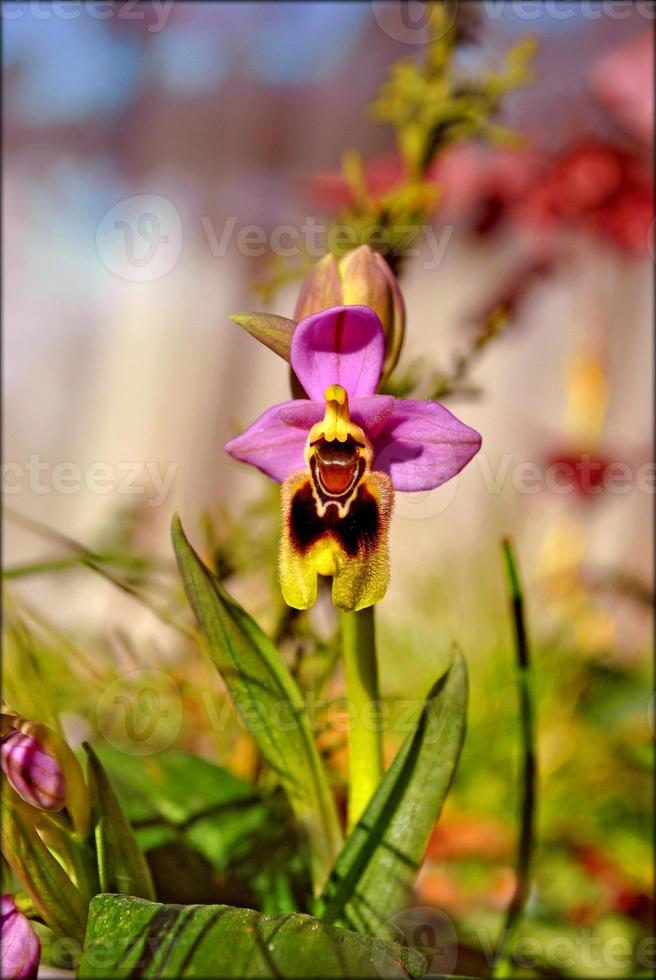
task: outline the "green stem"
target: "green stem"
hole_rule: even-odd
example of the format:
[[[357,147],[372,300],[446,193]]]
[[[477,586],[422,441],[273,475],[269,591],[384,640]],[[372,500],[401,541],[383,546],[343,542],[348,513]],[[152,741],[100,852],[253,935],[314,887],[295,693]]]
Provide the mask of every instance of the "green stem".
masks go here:
[[[383,774],[382,729],[381,725],[375,638],[374,607],[369,607],[358,612],[341,613],[342,638],[350,728],[349,753],[349,777],[348,826],[349,833],[357,822],[379,784]]]
[[[513,975],[512,944],[527,901],[531,882],[530,872],[535,840],[535,823],[537,776],[534,705],[530,653],[525,621],[522,587],[512,545],[507,538],[502,543],[505,561],[509,595],[512,609],[519,696],[523,759],[521,817],[521,826],[517,859],[515,889],[507,911],[505,922],[495,957],[492,973],[499,980]]]

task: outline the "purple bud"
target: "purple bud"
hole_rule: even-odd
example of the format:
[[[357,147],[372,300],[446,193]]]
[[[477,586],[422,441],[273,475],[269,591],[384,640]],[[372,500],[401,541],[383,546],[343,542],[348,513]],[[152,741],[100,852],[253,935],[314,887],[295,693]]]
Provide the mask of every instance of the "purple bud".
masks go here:
[[[37,977],[41,948],[41,944],[28,919],[18,910],[12,897],[2,893],[1,904],[1,935],[0,942],[2,958],[2,977],[8,980],[18,980],[22,978],[33,980]]]
[[[57,762],[53,756],[47,753],[36,739],[17,730],[12,730],[2,737],[1,758],[2,769],[12,787],[27,803],[42,810],[59,811],[66,805],[67,796],[65,779]]]

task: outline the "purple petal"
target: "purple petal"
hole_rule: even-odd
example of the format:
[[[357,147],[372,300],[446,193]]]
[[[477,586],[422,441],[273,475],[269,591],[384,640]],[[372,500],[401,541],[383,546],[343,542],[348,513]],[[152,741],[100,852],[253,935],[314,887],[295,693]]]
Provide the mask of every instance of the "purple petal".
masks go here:
[[[275,405],[263,413],[245,432],[228,442],[223,448],[236,459],[253,465],[275,481],[282,482],[290,473],[305,469],[304,452],[308,429],[281,421],[281,410],[295,411],[298,405],[307,406],[312,405],[304,400],[300,402],[292,401]],[[323,407],[317,406],[319,410],[319,418],[323,417]]]
[[[67,797],[65,779],[57,761],[31,736],[16,730],[10,732],[3,737],[1,749],[2,770],[15,791],[29,804],[42,810],[59,811],[65,806]]]
[[[2,894],[1,932],[2,976],[8,980],[33,980],[37,975],[41,949],[40,942],[29,921],[16,907],[10,895]]]
[[[351,401],[374,394],[380,378],[384,355],[384,335],[380,320],[372,310],[363,306],[337,306],[307,317],[298,324],[293,335],[290,354],[291,364],[302,386],[313,401],[323,403],[325,390],[329,385],[338,384],[345,388]]]
[[[480,448],[481,440],[480,434],[460,421],[441,405],[435,402],[406,400],[397,400],[394,409],[374,443],[376,454],[373,468],[390,474],[395,489],[402,491],[417,491],[434,489],[456,475],[470,461]]]
[[[288,425],[304,429],[306,438],[311,426],[323,419],[325,411],[325,406],[322,401],[321,403],[304,399],[299,399],[287,403],[280,407],[279,416],[282,422]]]
[[[362,427],[368,437],[373,441],[393,413],[397,400],[391,395],[373,395],[369,397],[357,398],[350,404],[351,416],[356,423]]]

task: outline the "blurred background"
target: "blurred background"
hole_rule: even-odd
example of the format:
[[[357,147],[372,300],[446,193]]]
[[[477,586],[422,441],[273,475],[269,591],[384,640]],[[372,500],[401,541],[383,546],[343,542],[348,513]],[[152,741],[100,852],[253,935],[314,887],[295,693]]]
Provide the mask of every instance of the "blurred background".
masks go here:
[[[75,741],[88,735],[121,741],[102,709],[106,691],[129,672],[164,668],[162,693],[179,704],[177,727],[165,743],[194,749],[248,775],[252,751],[240,729],[226,742],[207,709],[221,686],[180,633],[164,622],[175,588],[169,541],[170,516],[178,510],[192,539],[214,558],[243,604],[272,630],[284,615],[274,584],[277,494],[261,475],[227,458],[222,444],[271,404],[288,398],[287,367],[228,320],[235,310],[265,309],[291,317],[299,280],[279,274],[299,264],[294,228],[330,217],[345,199],[340,170],[344,150],[361,151],[372,187],[393,185],[397,158],[392,129],[374,122],[368,109],[395,61],[422,56],[426,14],[422,3],[159,3],[3,4],[4,101],[4,558],[10,606],[38,639],[38,656],[19,659],[7,693],[29,714],[26,682],[45,685]],[[542,972],[567,975],[634,976],[637,944],[653,929],[651,743],[654,731],[650,657],[654,471],[652,437],[653,115],[653,4],[497,3],[452,5],[468,37],[460,53],[465,67],[493,65],[525,33],[538,39],[532,82],[506,97],[500,119],[525,138],[517,151],[459,143],[434,168],[442,202],[401,274],[409,318],[400,371],[420,363],[450,379],[444,403],[483,435],[483,450],[459,478],[434,492],[398,498],[391,538],[393,581],[379,612],[383,691],[392,701],[422,695],[456,640],[468,658],[472,683],[469,733],[453,793],[434,837],[417,896],[418,905],[442,910],[471,948],[482,945],[478,931],[497,929],[512,891],[519,745],[513,656],[499,539],[512,535],[524,578],[538,695],[540,780],[539,843],[526,932],[544,942],[566,937],[560,953],[543,957]],[[329,607],[320,603],[305,628],[297,624],[284,635],[292,657],[308,651],[310,629],[329,649],[334,626]],[[503,330],[477,349],[481,326],[498,307],[508,315]],[[618,937],[634,951],[613,961],[604,951]],[[280,288],[262,293],[273,262]],[[336,742],[332,758],[338,773],[345,751]]]

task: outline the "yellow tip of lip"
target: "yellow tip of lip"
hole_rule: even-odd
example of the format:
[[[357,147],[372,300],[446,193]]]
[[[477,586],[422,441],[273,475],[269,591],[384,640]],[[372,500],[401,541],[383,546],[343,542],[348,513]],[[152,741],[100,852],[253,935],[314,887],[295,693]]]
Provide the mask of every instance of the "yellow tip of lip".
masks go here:
[[[339,385],[335,384],[327,387],[324,394],[325,402],[333,401],[340,405],[344,405],[347,401],[347,394],[344,388]]]
[[[354,435],[357,442],[362,443],[365,437],[361,428],[351,421],[350,414],[348,393],[344,387],[338,384],[334,384],[327,386],[324,393],[325,403],[325,417],[311,428],[308,439],[310,445],[314,444],[320,437],[330,442],[335,441],[345,443],[350,435]]]

